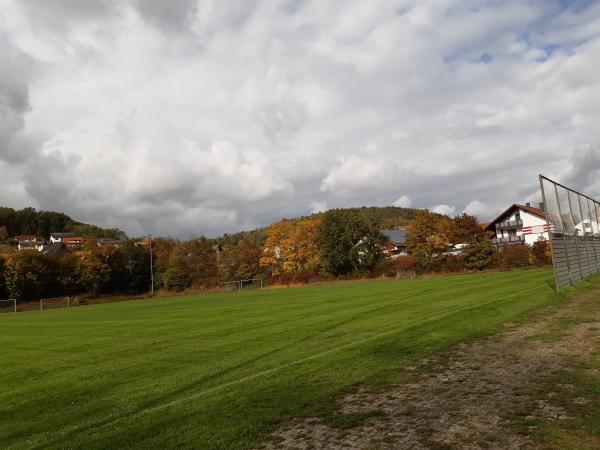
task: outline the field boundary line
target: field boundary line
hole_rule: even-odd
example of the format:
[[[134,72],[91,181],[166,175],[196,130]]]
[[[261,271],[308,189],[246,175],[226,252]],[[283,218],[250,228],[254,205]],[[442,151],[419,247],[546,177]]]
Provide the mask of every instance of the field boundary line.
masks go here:
[[[122,421],[130,419],[149,413],[158,411],[191,401],[217,391],[284,370],[327,355],[396,333],[407,328],[403,326],[379,333],[351,342],[272,368],[268,369],[219,385],[173,400],[116,417],[111,421],[94,425],[94,422],[64,427],[62,430],[45,432],[34,435],[21,444],[14,444],[6,448],[34,448],[44,438],[52,440],[71,433],[83,430],[90,432],[115,425]],[[501,297],[497,299],[468,306],[448,312],[435,314],[420,322],[419,325],[435,321],[441,318],[471,309],[504,301],[508,299],[547,287],[546,285],[541,285]],[[110,420],[113,415],[109,415],[105,420]]]

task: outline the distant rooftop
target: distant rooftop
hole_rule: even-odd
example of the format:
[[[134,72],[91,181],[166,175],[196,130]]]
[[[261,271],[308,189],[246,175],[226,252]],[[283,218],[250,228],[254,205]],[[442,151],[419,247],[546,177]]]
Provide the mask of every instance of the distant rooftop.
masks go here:
[[[405,244],[406,242],[406,234],[404,230],[381,230],[381,234],[388,238],[393,244]]]
[[[60,232],[58,233],[51,233],[51,236],[57,238],[69,237],[73,237],[74,235],[74,233],[70,232]]]

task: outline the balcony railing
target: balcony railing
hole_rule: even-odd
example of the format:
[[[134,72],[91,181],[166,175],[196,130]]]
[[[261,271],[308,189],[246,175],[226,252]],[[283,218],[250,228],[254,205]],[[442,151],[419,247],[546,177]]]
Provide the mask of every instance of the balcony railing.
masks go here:
[[[519,219],[519,220],[506,221],[497,223],[495,228],[513,228],[522,227],[523,225],[523,221]]]
[[[526,242],[524,236],[509,236],[511,237],[496,238],[498,237],[493,238],[492,241],[493,243],[498,245],[514,243],[522,243]]]

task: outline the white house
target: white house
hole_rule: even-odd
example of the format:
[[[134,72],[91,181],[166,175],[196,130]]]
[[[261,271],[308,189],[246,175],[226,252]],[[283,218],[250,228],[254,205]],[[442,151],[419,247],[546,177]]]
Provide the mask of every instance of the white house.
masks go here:
[[[575,225],[575,230],[576,228],[577,235],[596,235],[600,234],[600,226],[596,220],[591,220],[587,218]]]
[[[44,247],[45,243],[46,242],[33,240],[34,241],[26,241],[18,242],[18,249],[19,251],[26,250],[32,250],[41,251]]]
[[[50,238],[50,243],[62,243],[64,239],[70,237],[74,237],[74,233],[70,232],[64,232],[60,233],[51,233]]]
[[[523,244],[532,245],[541,237],[548,241],[549,237],[549,231],[543,204],[540,204],[538,208],[532,207],[528,202],[526,205],[514,204],[501,214],[494,220],[485,226],[487,231],[493,232],[492,240],[496,245]]]

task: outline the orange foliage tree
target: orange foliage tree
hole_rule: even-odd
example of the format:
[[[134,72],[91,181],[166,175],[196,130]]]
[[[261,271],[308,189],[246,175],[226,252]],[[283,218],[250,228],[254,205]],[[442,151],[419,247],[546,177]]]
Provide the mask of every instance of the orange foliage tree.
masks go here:
[[[285,219],[270,226],[266,233],[266,241],[263,255],[260,259],[260,265],[269,269],[274,276],[278,275],[304,271],[317,271],[321,267],[322,261],[321,253],[315,239],[320,222],[319,218],[308,218],[297,221],[293,221]]]

